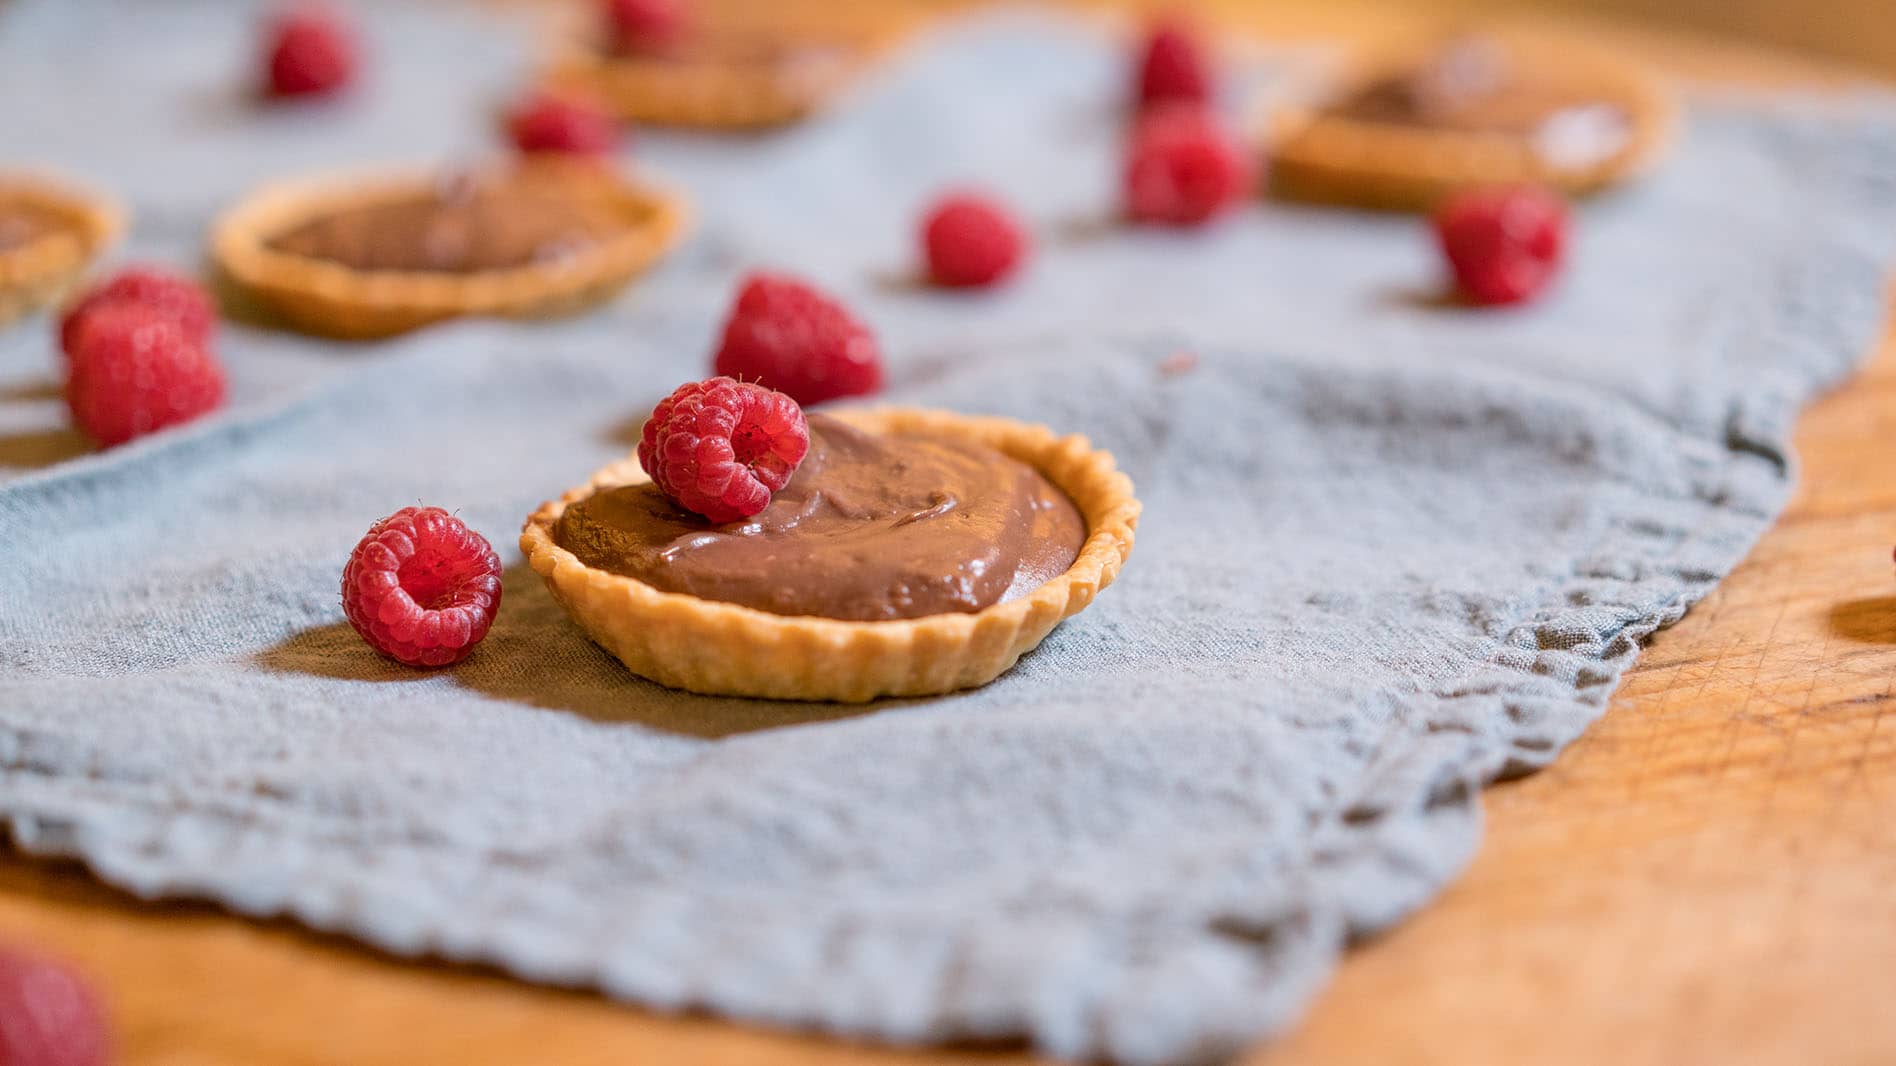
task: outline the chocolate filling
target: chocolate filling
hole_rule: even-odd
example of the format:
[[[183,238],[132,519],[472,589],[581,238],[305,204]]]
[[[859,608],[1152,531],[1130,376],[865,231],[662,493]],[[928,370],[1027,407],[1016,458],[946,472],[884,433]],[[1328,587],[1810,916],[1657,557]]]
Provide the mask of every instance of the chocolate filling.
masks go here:
[[[602,242],[625,224],[600,205],[555,185],[546,187],[495,180],[447,180],[434,190],[386,201],[356,205],[321,214],[269,239],[270,248],[296,255],[336,262],[358,270],[469,273],[558,261]]]
[[[1582,165],[1609,157],[1625,145],[1630,135],[1630,120],[1625,108],[1588,91],[1585,86],[1523,71],[1492,41],[1470,40],[1450,45],[1423,66],[1371,82],[1329,107],[1332,114],[1369,122],[1443,129],[1517,134],[1532,141],[1537,151],[1556,165]]]
[[[870,621],[974,611],[1028,594],[1072,565],[1086,537],[1086,523],[1071,500],[1034,468],[977,443],[922,434],[870,435],[827,416],[812,414],[810,450],[792,478],[763,512],[745,521],[718,526],[679,508],[648,482],[601,491],[567,508],[555,530],[555,540],[589,566],[635,578],[656,588],[783,614]]]

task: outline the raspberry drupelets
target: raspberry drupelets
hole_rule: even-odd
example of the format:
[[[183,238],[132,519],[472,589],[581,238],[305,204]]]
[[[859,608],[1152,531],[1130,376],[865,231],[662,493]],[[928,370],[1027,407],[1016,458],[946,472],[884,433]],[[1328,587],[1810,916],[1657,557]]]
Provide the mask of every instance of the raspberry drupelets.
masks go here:
[[[127,268],[87,291],[68,308],[59,324],[60,347],[68,357],[72,355],[79,330],[89,313],[100,307],[119,301],[128,301],[145,305],[172,319],[190,340],[207,347],[214,341],[217,319],[215,306],[207,291],[196,282],[160,267],[141,265]]]
[[[1027,243],[1024,232],[1008,211],[994,199],[970,192],[950,194],[937,202],[925,217],[922,228],[922,246],[932,282],[946,287],[975,287],[993,284],[1011,274],[1023,259]]]
[[[675,43],[683,32],[686,11],[681,0],[602,0],[601,6],[607,39],[614,50],[630,54],[662,51]]]
[[[1203,224],[1239,202],[1246,194],[1253,177],[1243,154],[1207,110],[1185,103],[1156,108],[1143,115],[1133,129],[1124,179],[1126,215],[1135,222],[1188,226]]]
[[[336,12],[321,6],[305,5],[291,7],[279,13],[266,27],[264,85],[267,94],[277,97],[313,97],[331,95],[348,86],[354,79],[357,67],[356,44],[350,29]]]
[[[1432,218],[1435,234],[1461,294],[1471,302],[1483,305],[1503,305],[1523,302],[1540,294],[1556,277],[1563,261],[1568,223],[1567,205],[1555,192],[1536,186],[1524,185],[1469,190],[1451,197],[1439,207]]]
[[[786,393],[799,404],[809,405],[840,397],[873,393],[881,388],[882,372],[879,348],[870,331],[838,302],[798,279],[758,272],[743,282],[714,359],[714,373],[756,383]]]
[[[97,442],[108,447],[198,417],[222,405],[226,383],[222,367],[206,347],[190,338],[174,319],[161,310],[125,299],[98,306],[85,315],[74,338],[66,396],[75,425]]]
[[[487,635],[502,598],[501,563],[488,541],[453,515],[437,507],[407,507],[375,523],[353,550],[342,575],[341,592],[345,615],[361,637],[383,655],[410,666],[437,668],[466,658]]]
[[[506,121],[509,135],[517,150],[526,154],[549,153],[599,157],[610,155],[620,144],[620,134],[616,121],[600,106],[587,98],[539,90],[529,95],[508,113]]]
[[[105,1015],[97,996],[81,977],[56,961],[0,945],[0,1063],[9,1066],[103,1066],[109,1059],[109,1035]]]
[[[736,521],[763,512],[773,494],[785,486],[808,450],[809,432],[805,416],[795,401],[783,393],[721,376],[681,386],[656,406],[644,429],[637,453],[641,464],[658,488],[679,505],[716,523]]]
[[[1150,25],[1139,53],[1135,73],[1134,96],[1139,108],[1178,102],[1201,104],[1208,102],[1213,94],[1211,67],[1197,38],[1182,23],[1163,21]]]

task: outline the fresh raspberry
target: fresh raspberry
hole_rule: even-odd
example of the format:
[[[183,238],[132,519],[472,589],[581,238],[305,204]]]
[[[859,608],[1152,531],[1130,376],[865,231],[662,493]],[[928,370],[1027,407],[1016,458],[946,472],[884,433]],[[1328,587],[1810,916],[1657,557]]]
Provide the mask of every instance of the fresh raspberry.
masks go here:
[[[410,666],[435,667],[456,663],[468,656],[487,634],[502,599],[501,562],[488,541],[453,515],[438,507],[406,507],[374,523],[354,549],[342,574],[341,591],[345,615],[361,637],[383,655]]]
[[[714,373],[752,381],[787,394],[798,403],[808,405],[839,397],[874,393],[882,387],[882,371],[878,347],[872,334],[838,302],[795,278],[759,272],[746,279],[726,326],[714,362]]]
[[[1141,107],[1170,102],[1206,103],[1212,95],[1209,65],[1197,39],[1181,24],[1160,21],[1149,28],[1141,50],[1137,71],[1136,100]]]
[[[270,94],[280,97],[329,95],[347,86],[353,79],[356,69],[356,49],[351,31],[337,14],[325,8],[306,6],[282,12],[270,23],[266,31],[267,60],[266,86]]]
[[[603,0],[602,7],[608,37],[616,51],[633,54],[661,51],[675,43],[681,34],[685,21],[685,12],[681,0]]]
[[[619,129],[613,117],[594,102],[584,98],[541,91],[530,95],[507,116],[508,131],[516,148],[523,153],[560,153],[590,156],[606,156],[614,152],[619,143]]]
[[[126,299],[156,309],[175,321],[190,341],[207,347],[214,341],[217,321],[216,308],[208,292],[197,282],[161,267],[140,265],[128,268],[88,290],[68,308],[61,320],[59,330],[61,348],[68,357],[72,355],[79,330],[88,314],[98,306]]]
[[[101,1066],[108,1061],[110,1041],[106,1017],[98,996],[81,977],[63,964],[16,949],[0,947],[0,1064],[7,1066]]]
[[[723,376],[683,385],[658,404],[646,424],[638,450],[639,461],[656,486],[679,505],[719,524],[748,518],[764,510],[773,494],[787,483],[808,450],[808,428],[804,414],[795,401],[783,393]]]
[[[1438,208],[1433,218],[1435,233],[1461,293],[1472,302],[1483,305],[1514,304],[1534,297],[1556,277],[1564,255],[1568,217],[1567,205],[1557,194],[1538,186],[1524,185],[1469,190],[1451,197]]]
[[[1133,221],[1184,226],[1201,225],[1235,204],[1245,195],[1252,174],[1245,158],[1209,112],[1191,105],[1177,104],[1155,109],[1142,117],[1134,129],[1125,176],[1126,213]]]
[[[187,422],[221,406],[226,389],[223,368],[206,348],[190,339],[178,323],[160,309],[123,299],[98,305],[87,313],[76,334],[70,360],[67,400],[75,425],[102,445],[113,446],[172,425]]]
[[[936,284],[953,287],[986,286],[1010,274],[1022,260],[1026,246],[1025,234],[1004,206],[991,199],[970,192],[950,195],[938,201],[923,222],[922,241],[930,273]]]

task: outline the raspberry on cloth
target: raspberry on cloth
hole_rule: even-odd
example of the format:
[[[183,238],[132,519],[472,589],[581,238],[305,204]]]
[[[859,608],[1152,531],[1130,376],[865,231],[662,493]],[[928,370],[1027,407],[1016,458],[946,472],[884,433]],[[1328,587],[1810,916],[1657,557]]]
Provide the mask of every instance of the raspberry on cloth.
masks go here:
[[[923,220],[920,239],[931,280],[944,287],[981,287],[995,284],[1016,271],[1028,251],[1027,234],[1005,206],[991,196],[969,191],[946,195],[933,205]]]
[[[843,304],[800,279],[776,273],[756,273],[743,280],[714,357],[714,373],[757,383],[788,394],[799,404],[811,405],[842,397],[866,395],[881,391],[883,374],[880,348],[868,328]]]
[[[100,445],[112,446],[199,417],[224,404],[226,376],[218,359],[164,308],[122,299],[92,307],[81,319],[70,353],[66,398],[75,424]]]
[[[351,554],[341,579],[342,604],[348,621],[373,648],[392,659],[413,667],[438,667],[463,661],[487,635],[501,601],[500,562],[489,542],[455,516],[437,507],[406,507],[374,523]]]

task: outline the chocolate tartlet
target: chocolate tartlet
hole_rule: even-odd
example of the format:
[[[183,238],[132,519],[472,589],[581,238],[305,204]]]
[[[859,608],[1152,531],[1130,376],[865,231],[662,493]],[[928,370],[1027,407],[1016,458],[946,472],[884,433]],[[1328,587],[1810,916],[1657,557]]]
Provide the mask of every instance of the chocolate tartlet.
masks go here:
[[[80,275],[88,264],[115,239],[123,224],[120,210],[108,201],[62,181],[46,177],[0,172],[0,326],[54,299]]]
[[[721,526],[680,510],[652,487],[633,457],[614,464],[529,518],[520,542],[528,561],[583,630],[638,674],[670,686],[711,694],[858,701],[889,695],[926,695],[986,684],[1111,582],[1130,551],[1140,506],[1110,457],[1079,437],[1056,437],[1042,426],[929,411],[896,409],[810,417],[811,448],[793,478],[758,516]]]
[[[792,4],[693,4],[691,18],[676,40],[650,49],[622,49],[607,41],[590,25],[577,30],[547,76],[555,86],[582,91],[603,100],[618,116],[637,123],[731,130],[764,128],[794,122],[820,109],[847,87],[909,22],[891,5],[872,4],[848,11],[825,7],[822,19],[799,17]]]
[[[1291,198],[1403,209],[1427,209],[1449,192],[1466,186],[1534,182],[1575,195],[1595,191],[1634,176],[1657,160],[1667,140],[1675,108],[1654,77],[1642,69],[1561,45],[1484,36],[1457,39],[1424,55],[1369,61],[1315,107],[1291,109],[1277,116],[1271,162],[1274,191]]]
[[[323,335],[360,338],[386,336],[452,317],[475,315],[538,317],[576,310],[609,297],[671,248],[684,232],[684,206],[673,196],[627,181],[603,166],[557,159],[535,159],[504,169],[342,177],[276,187],[259,194],[220,219],[213,236],[213,254],[228,279],[302,330]]]

